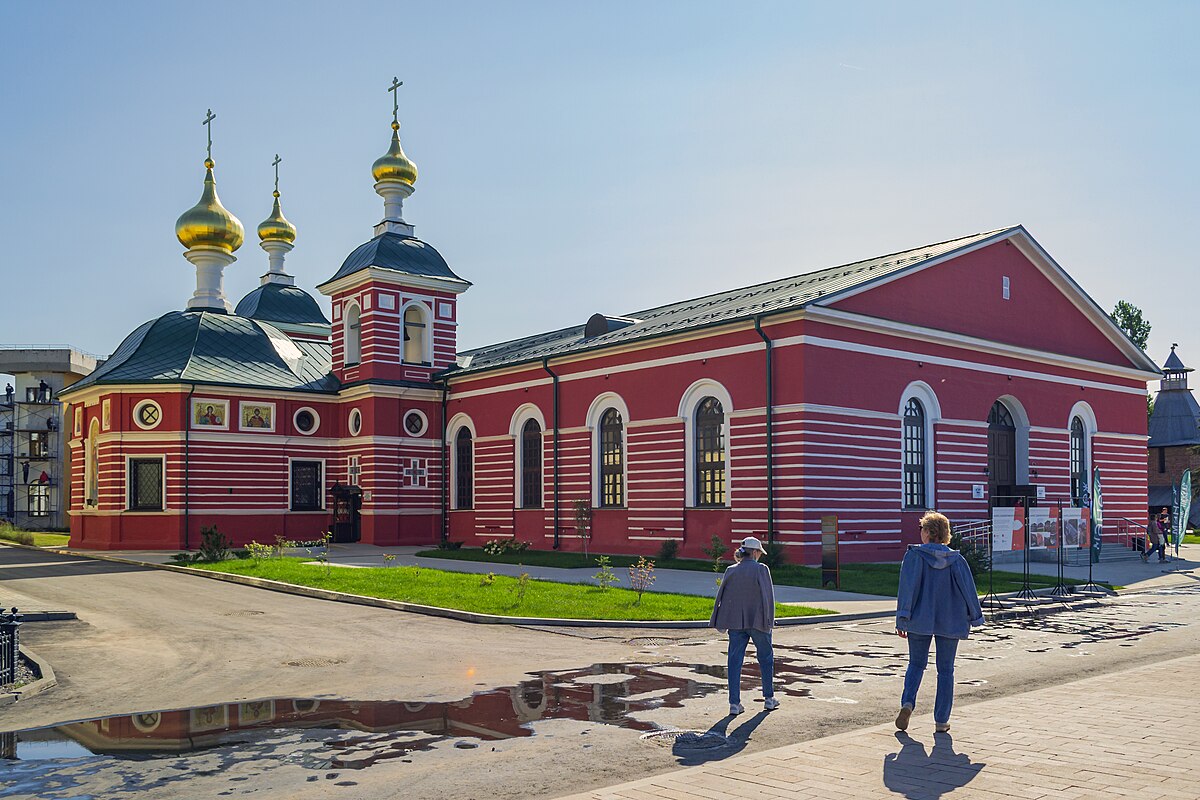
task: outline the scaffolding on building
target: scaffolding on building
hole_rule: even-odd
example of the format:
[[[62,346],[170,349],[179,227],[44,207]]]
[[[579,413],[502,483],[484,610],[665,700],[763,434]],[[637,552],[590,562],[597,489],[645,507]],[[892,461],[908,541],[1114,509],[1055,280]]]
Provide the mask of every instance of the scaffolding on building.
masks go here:
[[[20,527],[39,528],[56,528],[66,526],[65,515],[60,505],[64,450],[61,437],[62,417],[61,405],[48,385],[27,387],[23,395],[8,392],[0,396],[0,517]]]

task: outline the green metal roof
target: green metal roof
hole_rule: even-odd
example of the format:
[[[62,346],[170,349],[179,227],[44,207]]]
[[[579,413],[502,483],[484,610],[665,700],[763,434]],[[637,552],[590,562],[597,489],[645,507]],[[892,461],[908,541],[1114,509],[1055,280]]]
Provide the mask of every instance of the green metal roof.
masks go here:
[[[245,296],[237,305],[234,313],[238,316],[264,321],[299,324],[330,324],[314,298],[304,290],[291,285],[272,283],[267,283],[256,288]]]
[[[446,279],[469,286],[470,282],[466,281],[455,274],[438,251],[430,245],[414,237],[390,232],[385,232],[356,248],[347,258],[340,268],[324,285],[364,269],[374,267],[411,275]]]
[[[327,341],[294,340],[267,323],[242,317],[202,311],[173,311],[140,326],[127,337],[102,367],[61,392],[66,395],[97,384],[159,383],[191,383],[312,392],[335,393],[339,384],[332,374],[331,344]]]
[[[1015,228],[1003,228],[839,266],[665,305],[625,315],[632,323],[592,337],[585,337],[584,324],[459,353],[455,374],[479,371],[680,332],[798,308],[874,281],[994,237],[1008,233]]]

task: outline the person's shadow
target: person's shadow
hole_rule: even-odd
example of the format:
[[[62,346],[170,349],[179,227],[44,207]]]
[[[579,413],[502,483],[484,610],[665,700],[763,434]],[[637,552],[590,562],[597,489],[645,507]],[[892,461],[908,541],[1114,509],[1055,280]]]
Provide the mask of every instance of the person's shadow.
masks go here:
[[[763,710],[748,719],[730,733],[726,733],[728,727],[736,717],[729,714],[703,734],[689,734],[678,736],[673,744],[672,753],[677,759],[680,766],[695,766],[728,758],[742,751],[749,741],[752,733],[771,712]]]
[[[900,752],[885,755],[883,766],[883,783],[889,790],[912,800],[936,800],[946,794],[969,783],[987,764],[980,762],[972,762],[968,755],[954,752],[952,739],[949,733],[935,733],[933,750],[927,754],[924,745],[904,732],[896,732],[896,737],[901,746]]]

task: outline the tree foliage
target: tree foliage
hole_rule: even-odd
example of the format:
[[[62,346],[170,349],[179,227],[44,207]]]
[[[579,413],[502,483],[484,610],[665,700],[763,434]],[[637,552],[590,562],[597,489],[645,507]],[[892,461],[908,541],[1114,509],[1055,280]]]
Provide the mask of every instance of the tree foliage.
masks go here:
[[[1114,321],[1141,350],[1146,349],[1151,328],[1150,323],[1144,319],[1142,310],[1127,301],[1122,300],[1117,302],[1111,315]]]

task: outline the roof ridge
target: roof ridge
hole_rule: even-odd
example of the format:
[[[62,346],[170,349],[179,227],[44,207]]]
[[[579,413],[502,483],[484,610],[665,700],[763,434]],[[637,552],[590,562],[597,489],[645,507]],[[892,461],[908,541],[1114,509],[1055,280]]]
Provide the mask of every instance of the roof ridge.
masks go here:
[[[786,281],[850,268],[871,261],[878,261],[925,249],[939,247],[954,242],[990,236],[1004,231],[1013,230],[1020,226],[1009,226],[948,239],[939,242],[929,243],[838,265],[780,277],[744,286],[713,292],[695,297],[667,303],[627,314],[634,317],[674,306],[678,306],[715,297],[737,293]]]

